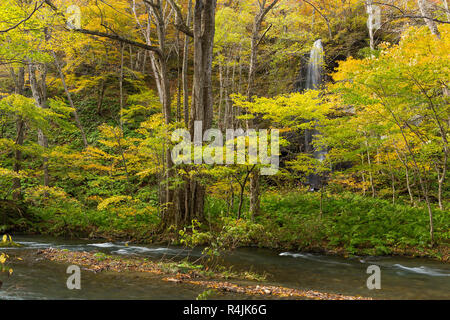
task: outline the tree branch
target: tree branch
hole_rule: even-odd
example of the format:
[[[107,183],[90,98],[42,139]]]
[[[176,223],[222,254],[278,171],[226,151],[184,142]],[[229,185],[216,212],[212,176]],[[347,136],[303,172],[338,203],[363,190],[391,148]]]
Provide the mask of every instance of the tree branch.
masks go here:
[[[124,38],[118,35],[106,33],[103,32],[84,29],[73,29],[73,31],[81,33],[109,39],[132,45],[133,46],[139,47],[156,53],[157,54],[161,57],[163,57],[163,54],[158,47],[152,46],[139,42]]]
[[[111,34],[99,31],[90,30],[81,28],[79,29],[73,29],[69,31],[77,32],[94,36],[99,37],[106,38],[124,43],[144,49],[156,53],[159,57],[163,57],[163,54],[159,48],[154,46],[149,45],[122,37],[116,34]],[[49,0],[44,0],[44,2],[50,6],[53,10],[64,17],[66,16],[62,13],[58,12],[58,8]]]
[[[330,22],[327,16],[322,13],[315,5],[307,0],[303,0],[304,2],[308,4],[316,10],[319,14],[325,21],[327,25],[329,33],[330,40],[332,37],[332,33],[331,29]]]
[[[276,5],[279,0],[273,0],[273,1],[269,6],[265,8],[262,14],[263,17]]]
[[[174,1],[175,0],[168,0],[168,1],[172,7],[175,12],[175,27],[181,32],[191,37],[195,37],[191,28],[187,26],[184,20],[179,7]],[[149,0],[144,0],[145,3],[149,3],[151,5],[148,1]]]
[[[391,20],[399,19],[403,18],[416,19],[427,19],[433,21],[437,23],[450,24],[450,22],[437,19],[425,16],[419,16],[407,14],[405,11],[397,6],[390,4],[378,2],[373,2],[373,4],[381,5],[383,6],[387,6],[393,8],[397,10],[402,14],[391,18]],[[303,1],[307,2],[305,0]]]
[[[271,29],[272,25],[271,23],[269,26],[261,36],[257,43],[256,42],[256,47],[258,47],[260,43],[263,39],[269,30]]]
[[[445,21],[429,17],[425,16],[406,15],[405,15],[401,15],[399,16],[395,16],[390,20],[406,18],[413,19],[425,19],[433,21],[437,23],[446,24],[450,24],[450,21]]]
[[[36,3],[34,9],[27,17],[20,21],[16,24],[15,25],[3,30],[0,30],[0,33],[5,33],[10,31],[18,27],[22,24],[29,20],[43,5],[45,2],[44,0],[39,6],[37,2]]]

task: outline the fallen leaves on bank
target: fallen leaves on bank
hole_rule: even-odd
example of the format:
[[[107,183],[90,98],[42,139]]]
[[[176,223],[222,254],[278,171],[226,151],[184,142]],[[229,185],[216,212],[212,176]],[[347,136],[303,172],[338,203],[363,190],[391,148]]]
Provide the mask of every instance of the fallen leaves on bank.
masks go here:
[[[97,253],[70,251],[51,248],[38,251],[38,254],[51,261],[75,264],[83,267],[88,270],[96,272],[106,271],[123,272],[129,271],[136,272],[147,272],[155,274],[172,276],[163,278],[164,281],[188,284],[216,289],[217,291],[254,295],[260,295],[325,300],[370,300],[372,299],[358,296],[347,296],[339,294],[326,293],[310,290],[302,290],[276,286],[251,285],[247,286],[240,285],[224,281],[198,280],[205,277],[204,276],[192,270],[187,273],[181,273],[174,262],[155,262],[140,258],[127,258],[111,256]]]
[[[171,282],[192,284],[195,285],[202,286],[218,290],[218,291],[235,293],[253,295],[265,295],[281,297],[299,298],[321,300],[372,300],[372,298],[357,296],[347,296],[339,294],[327,293],[311,290],[302,290],[276,286],[267,286],[257,285],[243,286],[228,282],[194,280],[181,276],[173,278],[164,278],[163,280]]]
[[[126,271],[143,272],[147,272],[157,274],[161,274],[170,273],[169,270],[163,270],[172,264],[164,264],[147,260],[145,259],[138,259],[117,257],[95,252],[84,252],[72,251],[50,248],[48,249],[38,251],[42,256],[49,260],[59,262],[68,262],[77,265],[82,266],[87,270],[95,272],[107,271],[122,272]]]

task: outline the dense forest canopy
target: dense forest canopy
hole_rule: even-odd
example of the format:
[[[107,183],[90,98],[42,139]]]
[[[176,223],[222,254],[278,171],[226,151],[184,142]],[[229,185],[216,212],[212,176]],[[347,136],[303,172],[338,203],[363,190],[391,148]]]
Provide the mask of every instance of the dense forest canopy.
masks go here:
[[[446,245],[449,234],[449,147],[450,11],[445,0],[6,0],[0,2],[0,225],[3,230],[13,229],[72,236],[81,234],[150,240],[161,236],[200,244],[211,240],[215,232],[222,234],[221,246],[251,243],[255,239],[268,246],[285,244],[299,248],[325,243],[345,247],[350,251],[376,248],[382,254],[401,244],[405,246]],[[193,138],[196,120],[203,123],[201,135],[209,128],[280,131],[279,169],[276,175],[260,175],[261,164],[175,164],[171,156],[173,130],[186,128]],[[320,48],[319,60],[320,82],[312,88],[307,85],[314,48]]]

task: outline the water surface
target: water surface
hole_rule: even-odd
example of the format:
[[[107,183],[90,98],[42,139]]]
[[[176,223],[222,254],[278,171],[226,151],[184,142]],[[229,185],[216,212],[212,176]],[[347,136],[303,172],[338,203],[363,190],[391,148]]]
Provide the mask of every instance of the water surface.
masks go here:
[[[293,288],[314,290],[349,295],[358,295],[384,299],[450,299],[450,265],[429,259],[392,257],[361,257],[348,259],[339,257],[297,252],[278,252],[273,250],[254,248],[240,248],[224,256],[224,263],[236,270],[243,271],[247,270],[267,274],[267,284],[279,285]],[[66,286],[67,276],[66,271],[67,265],[44,260],[37,252],[41,249],[54,248],[81,251],[96,251],[125,256],[143,256],[154,260],[163,259],[180,260],[187,257],[193,261],[201,256],[201,249],[187,250],[183,248],[152,245],[136,245],[119,242],[110,242],[86,240],[68,240],[39,236],[17,236],[13,239],[24,246],[19,248],[7,248],[0,250],[8,253],[11,257],[11,266],[14,270],[14,275],[8,279],[2,276],[4,284],[0,292],[0,299],[194,299],[206,289],[186,284],[179,284],[162,281],[158,276],[140,273],[93,272],[82,269],[82,290],[68,290]],[[366,281],[369,276],[366,272],[368,265],[378,265],[381,269],[381,290],[369,290],[366,285]],[[242,295],[219,293],[213,296],[214,299],[247,299],[262,298]]]

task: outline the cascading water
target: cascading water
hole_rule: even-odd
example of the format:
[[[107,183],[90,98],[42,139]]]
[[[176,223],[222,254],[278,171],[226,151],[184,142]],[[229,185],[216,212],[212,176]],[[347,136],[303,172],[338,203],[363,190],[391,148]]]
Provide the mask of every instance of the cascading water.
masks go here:
[[[324,52],[321,39],[317,39],[314,43],[310,53],[309,61],[307,69],[306,85],[305,88],[306,90],[311,89],[319,89],[322,82],[323,66],[323,62]]]
[[[306,77],[305,90],[319,90],[322,83],[324,58],[324,52],[321,39],[317,39],[314,43],[312,48],[310,52],[309,61],[307,67],[307,73]],[[305,143],[307,151],[311,151],[311,145],[315,135],[319,134],[319,130],[313,129],[311,130],[306,130],[305,135]],[[311,174],[309,177],[309,184],[312,190],[320,189],[321,181],[321,177],[316,174]],[[324,161],[327,151],[324,149],[319,148],[312,151],[314,158],[320,161]]]

